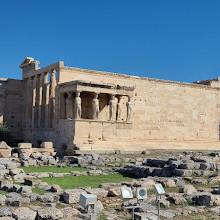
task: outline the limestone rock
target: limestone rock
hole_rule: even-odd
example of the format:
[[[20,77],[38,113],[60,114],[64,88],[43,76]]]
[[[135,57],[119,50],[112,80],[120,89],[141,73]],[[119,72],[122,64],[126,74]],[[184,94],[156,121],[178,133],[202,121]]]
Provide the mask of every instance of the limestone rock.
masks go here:
[[[106,197],[108,193],[108,191],[102,188],[92,188],[90,189],[86,189],[86,191],[87,193],[96,195],[98,199],[100,199]]]
[[[66,203],[70,204],[74,204],[79,202],[80,194],[82,193],[86,193],[86,191],[81,189],[67,189],[69,190],[65,190],[63,194],[63,198]]]
[[[0,195],[0,204],[1,206],[5,205],[6,201],[6,196],[4,195]]]
[[[58,184],[54,184],[53,186],[52,184],[50,191],[53,192],[62,192],[63,190]]]
[[[167,199],[169,202],[177,205],[182,204],[183,200],[185,203],[185,200],[180,194],[176,193],[169,193],[167,197]]]
[[[198,192],[200,193],[196,193],[192,195],[191,194],[191,198],[192,204],[202,206],[207,206],[212,205],[212,195],[211,193],[203,192]]]
[[[55,198],[54,199],[54,195],[48,193],[48,194],[39,195],[38,200],[44,203],[50,203],[54,202]]]
[[[110,197],[120,196],[121,194],[121,187],[116,187],[109,189],[108,194],[109,198]]]
[[[2,141],[1,143],[0,141],[0,157],[5,158],[7,158],[11,156],[11,151],[12,151],[11,147],[8,146],[6,142]]]
[[[58,220],[62,218],[63,218],[63,212],[60,210],[54,207],[46,207],[48,208],[39,209],[38,212],[37,220]]]
[[[142,187],[148,189],[153,189],[154,184],[155,186],[155,181],[152,179],[142,178],[144,179],[140,179],[143,181],[137,181],[134,183],[134,187]]]
[[[183,193],[187,195],[190,195],[197,192],[197,191],[193,185],[187,184],[189,185],[185,185],[185,186],[180,188],[179,191],[181,193]]]
[[[28,149],[32,148],[32,143],[19,143],[18,146],[18,148],[23,149]]]
[[[194,184],[204,185],[208,183],[209,182],[205,179],[194,179],[190,182]]]
[[[18,191],[18,193],[21,193],[22,195],[27,194],[31,194],[32,192],[32,190],[30,186],[22,186]]]
[[[51,142],[45,142],[41,143],[41,148],[48,148],[46,149],[50,148],[49,149],[53,148],[53,143]]]
[[[65,220],[67,218],[71,218],[79,215],[80,213],[78,210],[72,207],[67,207],[65,208],[64,208],[61,210],[63,213]]]
[[[220,195],[212,195],[211,199],[213,203],[214,206],[220,206]]]
[[[35,220],[37,214],[38,213],[26,207],[22,207],[15,209],[15,210],[13,214],[14,215],[12,216],[18,220]]]
[[[8,146],[6,142],[2,141],[0,143],[0,149],[9,149],[11,147],[9,146]]]
[[[14,218],[10,217],[0,217],[0,220],[14,220]]]
[[[89,175],[101,175],[102,173],[102,171],[100,170],[91,170],[90,172],[89,170]]]
[[[0,217],[8,216],[12,216],[13,211],[14,213],[14,208],[12,207],[0,207]]]

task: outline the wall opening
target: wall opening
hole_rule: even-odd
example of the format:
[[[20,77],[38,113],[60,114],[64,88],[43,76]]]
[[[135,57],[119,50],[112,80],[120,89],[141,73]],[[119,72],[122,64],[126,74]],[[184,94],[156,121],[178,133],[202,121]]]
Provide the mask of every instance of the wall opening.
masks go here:
[[[94,93],[88,92],[81,92],[80,96],[81,98],[82,103],[81,105],[82,119],[92,119],[92,101],[94,97]]]

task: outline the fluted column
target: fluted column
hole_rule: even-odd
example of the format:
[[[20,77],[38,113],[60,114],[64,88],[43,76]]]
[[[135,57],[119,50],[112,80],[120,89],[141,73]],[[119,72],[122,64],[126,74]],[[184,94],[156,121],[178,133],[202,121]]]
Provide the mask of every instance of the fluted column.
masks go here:
[[[42,93],[43,91],[42,96],[42,104],[41,111],[42,109],[41,119],[41,123],[43,126],[44,127],[48,127],[48,106],[49,100],[48,91],[47,87],[48,88],[47,84],[48,82],[48,72],[46,72],[43,74],[43,78]]]
[[[54,123],[55,107],[55,91],[56,83],[55,74],[55,70],[51,70],[50,73],[50,80],[49,97],[49,127],[51,127],[52,128]]]
[[[32,95],[30,93],[30,84],[31,80],[28,78],[24,81],[26,81],[25,85],[25,89],[23,99],[24,97],[25,111],[24,121],[25,123],[25,127],[28,128],[29,124],[29,109],[30,97],[28,96]]]
[[[27,117],[27,127],[31,127],[32,125],[32,110],[33,106],[32,108],[33,104],[33,78],[31,77],[29,78],[28,79],[28,102]]]
[[[34,76],[33,79],[33,93],[32,98],[33,96],[32,105],[32,116],[31,123],[32,121],[31,126],[33,129],[34,127],[35,119],[35,115],[36,101],[36,93],[37,87],[36,89],[37,85],[37,76]]]
[[[44,74],[41,74],[39,77],[39,93],[38,100],[39,98],[38,103],[38,127],[41,127],[42,123],[40,122],[42,122],[41,117],[42,119],[42,103],[43,99],[42,101],[43,95],[43,88]]]

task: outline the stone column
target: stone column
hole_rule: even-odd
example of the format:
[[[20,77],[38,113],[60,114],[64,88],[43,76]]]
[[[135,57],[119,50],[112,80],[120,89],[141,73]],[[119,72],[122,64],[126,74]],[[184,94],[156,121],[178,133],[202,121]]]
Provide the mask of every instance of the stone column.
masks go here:
[[[29,89],[30,85],[30,79],[26,78],[28,79],[25,79],[25,86],[23,98],[24,100],[24,106],[25,110],[24,117],[24,126],[27,128],[29,124],[28,125],[29,121],[28,115],[29,107],[29,100],[30,92],[29,94],[30,87]]]
[[[33,96],[32,109],[32,116],[31,123],[32,121],[31,126],[33,128],[34,128],[35,122],[35,116],[36,102],[36,93],[37,87],[36,89],[37,85],[37,76],[34,76],[33,79],[33,93],[32,98]]]
[[[43,95],[43,88],[44,74],[41,74],[39,77],[39,94],[38,99],[39,97],[38,106],[38,127],[41,127],[42,123],[40,122],[42,122],[41,117],[42,119],[42,103],[43,99],[42,101]]]
[[[97,121],[99,114],[100,109],[99,111],[99,104],[98,95],[96,92],[94,95],[94,98],[92,102],[92,108],[93,112],[92,113],[92,119],[96,119]]]
[[[126,103],[127,109],[127,116],[126,121],[129,122],[130,122],[130,120],[132,109],[131,97],[128,97],[128,102]]]
[[[54,124],[55,108],[55,91],[56,83],[55,74],[55,70],[51,70],[50,73],[50,80],[49,97],[49,127],[52,128]]]
[[[31,127],[32,123],[32,114],[33,98],[33,80],[30,76],[30,78],[28,78],[27,83],[28,90],[27,99],[27,104],[26,119],[26,127]]]
[[[73,119],[73,106],[72,93],[71,92],[67,92],[68,98],[67,96],[66,103],[66,119]]]
[[[43,75],[43,83],[42,88],[43,92],[42,97],[42,108],[41,106],[42,111],[40,112],[42,112],[41,116],[42,122],[43,127],[48,127],[48,105],[49,101],[48,92],[47,86],[48,80],[47,81],[48,76],[48,72],[45,72]]]
[[[76,92],[75,103],[74,107],[75,105],[75,119],[80,119],[81,117],[81,103],[80,92]]]
[[[116,110],[115,112],[116,108],[116,104],[114,98],[115,100],[115,95],[113,95],[115,94],[111,95],[111,98],[109,102],[109,114],[110,112],[109,117],[110,115],[109,120],[112,121],[115,119],[115,114]]]

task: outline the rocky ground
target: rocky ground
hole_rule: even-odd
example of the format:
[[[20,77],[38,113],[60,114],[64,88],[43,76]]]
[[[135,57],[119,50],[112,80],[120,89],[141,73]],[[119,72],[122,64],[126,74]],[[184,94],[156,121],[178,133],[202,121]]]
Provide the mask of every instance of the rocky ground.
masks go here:
[[[66,220],[88,219],[88,215],[78,204],[81,193],[95,194],[98,198],[97,213],[92,219],[107,220],[115,219],[128,220],[132,218],[129,209],[121,209],[122,205],[127,206],[134,206],[138,204],[135,195],[137,187],[145,187],[148,191],[148,198],[144,201],[139,201],[138,207],[135,210],[135,219],[142,220],[157,219],[157,209],[156,196],[153,189],[154,183],[161,183],[164,187],[166,193],[161,197],[161,219],[220,219],[220,154],[217,152],[179,152],[153,151],[151,152],[144,152],[140,155],[107,155],[103,156],[96,154],[87,154],[80,156],[75,156],[59,158],[37,154],[26,155],[25,153],[9,158],[4,158],[0,159],[0,220],[8,220],[12,219],[25,220],[57,220],[59,219]],[[89,176],[114,174],[119,172],[125,176],[133,177],[131,181],[116,183],[103,183],[97,188],[85,187],[64,190],[59,186],[59,182],[53,185],[49,185],[43,181],[43,177],[61,177],[67,175],[80,176],[91,175]],[[20,166],[47,166],[54,165],[61,167],[84,167],[90,169],[87,171],[73,171],[69,173],[56,173],[46,172],[42,173],[38,172],[26,174]],[[127,201],[122,201],[120,191],[121,187],[132,187],[134,198]],[[33,192],[35,187],[46,192],[39,194]],[[182,210],[184,210],[184,218],[182,218]]]

